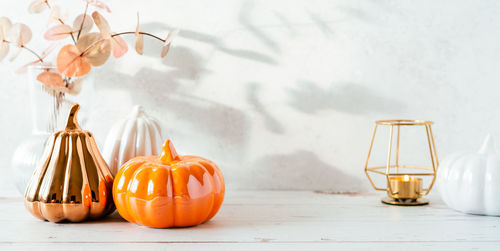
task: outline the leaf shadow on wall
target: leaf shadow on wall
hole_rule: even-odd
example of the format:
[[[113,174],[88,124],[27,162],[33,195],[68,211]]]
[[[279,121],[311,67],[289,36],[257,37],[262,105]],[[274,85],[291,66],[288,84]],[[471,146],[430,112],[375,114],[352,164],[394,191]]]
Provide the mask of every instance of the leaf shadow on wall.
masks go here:
[[[211,45],[217,50],[224,53],[237,57],[249,60],[255,61],[272,65],[278,65],[277,61],[272,57],[263,53],[251,50],[246,49],[230,48],[224,45],[223,39],[214,35],[187,29],[183,29],[179,32],[178,36],[183,38],[200,42]],[[142,25],[142,30],[164,32],[165,30],[169,30],[173,28],[172,26],[166,25],[164,23],[154,22],[149,22]],[[158,41],[151,41],[151,39],[145,39],[144,42],[145,48],[144,55],[158,57],[160,51],[154,52],[147,50],[148,46],[153,48],[158,47]],[[174,40],[172,49],[176,47],[177,42]]]
[[[290,37],[293,37],[297,35],[297,31],[295,30],[294,26],[290,20],[284,15],[281,12],[277,11],[273,11],[274,16],[280,21],[283,26],[287,28]]]
[[[318,15],[311,12],[312,11],[307,11],[307,13],[309,17],[324,35],[328,37],[328,36],[333,34],[334,33],[332,29],[330,28],[329,24]]]
[[[217,102],[192,95],[193,89],[197,87],[189,82],[194,81],[207,72],[201,63],[203,59],[199,54],[185,47],[177,46],[170,51],[163,63],[172,68],[165,71],[155,70],[149,67],[142,67],[133,76],[116,71],[106,74],[110,79],[102,79],[102,88],[117,89],[124,89],[130,92],[131,101],[136,104],[147,102],[146,106],[154,107],[158,110],[163,111],[181,122],[188,127],[181,130],[195,130],[218,140],[222,143],[243,148],[246,142],[245,136],[248,126],[248,120],[243,112],[223,104]],[[175,130],[175,128],[166,128],[170,130]],[[188,83],[186,87],[183,83]]]
[[[182,88],[181,80],[190,80],[194,81],[202,75],[209,72],[202,66],[202,57],[187,47],[178,46],[171,50],[164,60],[159,59],[159,55],[155,55],[159,62],[170,67],[167,71],[161,71],[153,69],[144,65],[132,76],[121,73],[118,71],[113,71],[112,74],[104,74],[103,77],[110,76],[111,81],[101,81],[104,87],[118,88],[122,89],[131,90],[139,89],[132,96],[146,94],[150,97],[156,97],[161,93],[170,94]],[[112,65],[105,68],[111,70],[116,67]]]
[[[255,8],[255,2],[247,0],[243,4],[240,10],[238,17],[239,22],[252,34],[271,50],[276,53],[280,53],[281,50],[277,43],[252,23],[252,13]]]
[[[353,18],[354,18],[368,24],[375,24],[378,20],[378,19],[372,16],[366,11],[361,8],[354,8],[350,6],[345,6],[342,5],[335,7],[339,10],[345,13],[348,17]],[[375,4],[372,6],[379,7],[376,12],[375,10],[373,13],[377,13],[381,12],[379,4]]]
[[[271,155],[266,156],[258,160],[252,165],[254,168],[251,172],[252,180],[252,184],[242,184],[248,186],[257,187],[261,189],[288,190],[316,190],[328,192],[330,191],[341,192],[353,192],[358,191],[363,184],[361,179],[355,177],[345,173],[339,169],[324,162],[317,157],[313,152],[303,150],[299,150],[292,153]]]
[[[380,113],[395,113],[403,111],[406,105],[394,99],[380,96],[372,92],[367,87],[352,83],[338,83],[332,84],[327,88],[322,88],[310,81],[299,81],[297,87],[292,89],[287,90],[290,100],[289,102],[290,106],[302,112],[311,114],[325,110],[333,109],[342,112],[357,114]]]
[[[254,109],[263,119],[266,127],[269,131],[280,134],[284,133],[284,126],[267,111],[265,107],[261,102],[259,98],[260,88],[257,83],[249,83],[247,86],[247,101]]]

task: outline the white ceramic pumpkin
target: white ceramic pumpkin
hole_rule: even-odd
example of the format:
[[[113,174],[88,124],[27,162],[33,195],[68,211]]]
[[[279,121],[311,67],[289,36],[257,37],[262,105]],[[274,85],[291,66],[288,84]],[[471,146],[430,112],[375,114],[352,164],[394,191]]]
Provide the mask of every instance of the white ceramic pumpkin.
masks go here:
[[[163,138],[161,134],[161,129],[156,119],[147,115],[142,107],[143,106],[135,106],[131,114],[126,118],[119,121],[113,125],[106,139],[103,152],[103,156],[108,164],[113,175],[115,175],[121,166],[130,159],[137,156],[158,155],[161,153],[161,149]]]
[[[493,139],[489,135],[485,140],[480,150],[476,153],[456,153],[449,156],[442,161],[438,169],[437,186],[443,200],[451,208],[465,213],[485,215],[500,215],[500,154],[496,149]]]

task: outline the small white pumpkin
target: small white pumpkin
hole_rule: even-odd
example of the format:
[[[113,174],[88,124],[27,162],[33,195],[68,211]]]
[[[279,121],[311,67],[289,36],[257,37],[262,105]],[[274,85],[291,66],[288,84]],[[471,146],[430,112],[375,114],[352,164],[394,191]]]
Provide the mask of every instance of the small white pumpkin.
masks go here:
[[[113,175],[115,175],[121,166],[126,162],[132,158],[138,156],[159,155],[161,152],[161,146],[163,139],[161,133],[161,129],[157,120],[147,115],[142,106],[135,106],[131,114],[126,118],[121,120],[114,124],[109,133],[105,142],[103,153],[104,158],[108,164]]]
[[[487,136],[480,150],[476,153],[456,153],[449,156],[442,161],[439,167],[437,179],[437,186],[443,200],[450,208],[466,213],[485,215],[500,215],[500,154],[496,149],[494,142],[491,136]]]

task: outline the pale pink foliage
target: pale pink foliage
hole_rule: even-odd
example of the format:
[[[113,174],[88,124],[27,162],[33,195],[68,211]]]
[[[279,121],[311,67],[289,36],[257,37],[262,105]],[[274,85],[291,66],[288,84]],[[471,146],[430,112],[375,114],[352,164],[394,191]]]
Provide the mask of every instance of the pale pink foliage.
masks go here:
[[[63,39],[71,35],[73,31],[73,29],[68,25],[64,24],[60,24],[54,26],[45,32],[44,37],[47,40],[58,40]]]
[[[96,11],[92,12],[92,16],[96,25],[99,29],[101,33],[101,36],[105,39],[109,39],[111,43],[112,53],[113,51],[113,57],[118,58],[122,56],[128,51],[128,47],[126,43],[122,37],[120,36],[113,36],[113,34],[109,25],[109,24],[105,18],[100,14]]]
[[[109,7],[101,1],[99,0],[84,0],[86,3],[90,5],[105,11],[109,13],[111,13],[111,11]]]
[[[34,61],[28,63],[16,70],[16,73],[21,74],[26,73],[28,67],[42,62],[57,46],[57,44],[56,43],[52,43],[41,53],[40,57],[41,58]],[[49,65],[47,64],[46,64],[44,65]]]
[[[9,45],[6,41],[8,35],[10,31],[12,24],[10,20],[8,18],[4,17],[0,17],[0,61],[2,61],[7,55],[9,51],[10,46]]]

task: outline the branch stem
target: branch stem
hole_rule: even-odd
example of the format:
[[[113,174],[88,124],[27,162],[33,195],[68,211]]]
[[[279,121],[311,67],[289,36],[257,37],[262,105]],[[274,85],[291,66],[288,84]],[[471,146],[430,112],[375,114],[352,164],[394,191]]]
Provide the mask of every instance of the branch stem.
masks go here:
[[[62,24],[65,25],[64,21],[59,17],[58,16],[57,21],[58,21]],[[74,44],[76,44],[76,42],[75,38],[71,32],[70,35],[72,39]],[[53,9],[52,8],[49,4],[47,0],[45,2],[45,3],[49,9]]]
[[[165,42],[165,39],[163,39],[159,37],[149,33],[145,32],[139,32],[139,34],[146,35],[154,38],[163,42]],[[137,32],[133,31],[129,31],[131,32],[124,32],[116,33],[110,36],[112,37],[121,35],[130,34],[134,34]]]
[[[32,54],[37,57],[40,62],[44,62],[42,57],[33,50],[29,48],[24,45],[19,45],[16,43],[11,42],[6,40],[4,40],[4,42],[10,44],[10,45],[14,45],[22,49],[24,49],[28,51]]]
[[[103,41],[110,38],[103,38],[101,39],[96,41],[89,45],[86,49],[81,52],[80,56],[83,56],[87,51],[91,49],[95,46]],[[139,34],[146,35],[154,38],[163,42],[167,41],[166,40],[152,34],[145,32],[139,32]],[[135,31],[132,31],[128,32],[123,32],[112,34],[111,37],[119,36],[123,35],[134,34],[135,36],[136,32]]]
[[[86,16],[89,4],[87,2],[85,9],[83,19],[78,32],[77,39],[78,40],[80,36],[81,32],[82,31]]]

